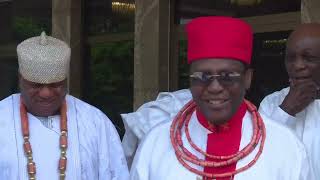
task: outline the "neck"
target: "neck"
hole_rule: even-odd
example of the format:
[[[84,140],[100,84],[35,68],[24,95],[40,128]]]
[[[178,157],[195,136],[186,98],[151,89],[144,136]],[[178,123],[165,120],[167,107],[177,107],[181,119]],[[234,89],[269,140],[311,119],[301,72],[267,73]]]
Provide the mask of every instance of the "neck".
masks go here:
[[[26,107],[28,113],[29,113],[35,116],[40,117],[46,117],[60,115],[60,113],[61,105],[58,109],[52,112],[40,112],[36,110],[36,111],[32,108],[30,108]]]

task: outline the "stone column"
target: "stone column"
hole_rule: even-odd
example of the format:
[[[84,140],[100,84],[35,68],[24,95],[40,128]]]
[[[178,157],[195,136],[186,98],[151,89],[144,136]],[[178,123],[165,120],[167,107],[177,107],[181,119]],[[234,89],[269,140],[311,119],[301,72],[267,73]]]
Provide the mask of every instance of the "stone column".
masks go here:
[[[71,59],[69,77],[69,81],[68,85],[70,94],[75,96],[80,97],[82,92],[81,80],[82,80],[83,61],[81,57],[82,47],[82,19],[81,12],[82,0],[52,0],[52,36],[62,40],[66,42],[70,45],[71,49]]]
[[[303,23],[307,23],[314,22],[320,23],[320,1],[318,0],[301,0],[301,19]]]
[[[170,40],[172,24],[173,24],[172,20],[174,8],[173,7],[173,0],[136,0],[135,30],[134,68],[134,109],[135,109],[145,102],[154,99],[159,92],[160,91],[169,91],[170,72],[169,68],[170,60]]]

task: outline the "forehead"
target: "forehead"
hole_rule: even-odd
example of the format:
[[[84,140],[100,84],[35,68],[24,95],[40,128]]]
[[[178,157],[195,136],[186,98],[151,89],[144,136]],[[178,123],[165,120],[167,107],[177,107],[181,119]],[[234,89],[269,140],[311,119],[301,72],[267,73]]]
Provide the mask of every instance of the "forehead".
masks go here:
[[[304,50],[316,51],[320,51],[320,27],[317,32],[316,32],[309,30],[303,30],[293,33],[289,38],[287,45],[287,50],[291,52],[296,52]]]
[[[243,63],[237,60],[231,59],[223,59],[213,58],[211,59],[206,59],[195,61],[191,64],[191,71],[197,71],[212,72],[231,71],[239,71],[243,70],[244,66]]]

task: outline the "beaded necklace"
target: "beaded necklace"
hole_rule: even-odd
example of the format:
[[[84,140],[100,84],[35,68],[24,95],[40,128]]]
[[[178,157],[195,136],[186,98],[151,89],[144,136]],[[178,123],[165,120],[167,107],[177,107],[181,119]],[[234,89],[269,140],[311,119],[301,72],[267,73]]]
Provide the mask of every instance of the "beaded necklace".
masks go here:
[[[190,171],[196,174],[201,176],[205,179],[233,177],[237,174],[246,170],[253,166],[259,158],[263,150],[266,134],[265,127],[262,119],[256,108],[253,104],[246,100],[245,100],[248,110],[252,114],[253,134],[250,142],[241,150],[234,154],[226,156],[218,156],[206,153],[194,144],[191,139],[188,126],[193,113],[196,109],[196,105],[194,101],[191,101],[186,104],[173,120],[170,130],[170,136],[171,142],[175,151],[176,156],[179,162],[186,168]],[[235,163],[242,159],[252,152],[259,143],[260,141],[260,146],[258,151],[254,159],[250,163],[245,166],[230,172],[225,173],[217,174],[208,173],[200,171],[190,166],[186,161],[199,166],[206,167],[220,167],[227,166],[231,164]],[[212,158],[216,160],[223,160],[218,162],[214,161],[204,160],[199,158],[184,147],[182,139],[182,133],[181,133],[184,125],[185,132],[187,139],[191,146],[193,148],[200,153],[205,156]]]
[[[33,160],[32,150],[31,145],[29,139],[29,125],[26,107],[25,106],[22,100],[22,98],[20,98],[21,103],[20,104],[20,113],[22,129],[22,132],[24,140],[23,146],[24,148],[25,155],[27,159],[27,168],[29,179],[30,180],[36,180],[36,165],[34,161]],[[61,152],[58,167],[60,178],[60,180],[64,180],[66,175],[66,173],[65,175],[66,170],[67,159],[66,154],[68,142],[67,137],[68,128],[67,130],[67,116],[66,114],[67,110],[67,106],[65,101],[64,101],[60,109],[60,131],[61,133],[59,141],[60,141],[60,150]]]

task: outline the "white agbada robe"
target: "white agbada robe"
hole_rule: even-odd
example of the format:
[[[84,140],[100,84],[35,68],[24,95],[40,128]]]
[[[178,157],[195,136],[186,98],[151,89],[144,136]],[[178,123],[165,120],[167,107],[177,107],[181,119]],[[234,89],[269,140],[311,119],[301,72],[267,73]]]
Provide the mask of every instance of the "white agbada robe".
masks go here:
[[[281,109],[279,106],[283,101],[289,91],[289,88],[285,88],[280,91],[275,92],[265,97],[261,103],[259,108],[259,112],[284,125],[290,128],[304,144],[306,148],[308,155],[315,172],[316,178],[318,180],[320,179],[320,100],[316,100],[311,103],[302,111],[293,116],[290,115]]]
[[[301,143],[290,130],[274,122],[265,120],[266,132],[266,139],[262,154],[254,166],[247,170],[235,176],[233,180],[310,180],[314,179],[306,154],[304,147]],[[160,124],[150,131],[145,137],[139,146],[130,172],[130,180],[196,180],[198,176],[185,168],[179,163],[177,159],[170,141],[170,128],[171,122],[167,121]],[[189,127],[190,134],[193,141],[197,146],[204,150],[206,149],[208,133],[211,133],[199,123],[194,112]],[[253,132],[250,112],[246,112],[242,125],[242,132],[240,146],[240,150],[249,143]],[[259,147],[258,145],[253,152],[248,156],[241,160],[237,164],[237,169],[246,165],[253,159]],[[192,149],[187,142],[184,131],[183,130],[182,137],[183,141],[186,148],[200,157],[204,158],[201,154]],[[197,166],[193,166],[200,170],[204,170]]]
[[[98,109],[74,97],[66,95],[67,105],[68,139],[66,180],[129,180],[129,175],[127,165],[118,134],[111,121]],[[23,148],[23,138],[21,129],[19,105],[20,103],[20,94],[16,94],[6,98],[0,102],[0,177],[1,180],[28,180],[28,176],[26,167],[27,163]],[[60,153],[59,143],[60,131],[60,120],[59,116],[48,117],[49,126],[45,126],[38,118],[28,113],[29,123],[30,140],[33,152],[34,161],[36,164],[36,175],[39,180],[59,180],[58,164]]]
[[[186,103],[192,99],[191,92],[187,89],[177,91],[173,92],[160,92],[156,100],[144,104],[136,111],[131,113],[125,114],[121,114],[125,127],[125,134],[123,138],[122,143],[126,158],[129,166],[130,166],[134,156],[139,143],[141,140],[149,131],[151,129],[158,124],[165,121],[171,121],[172,119]]]

